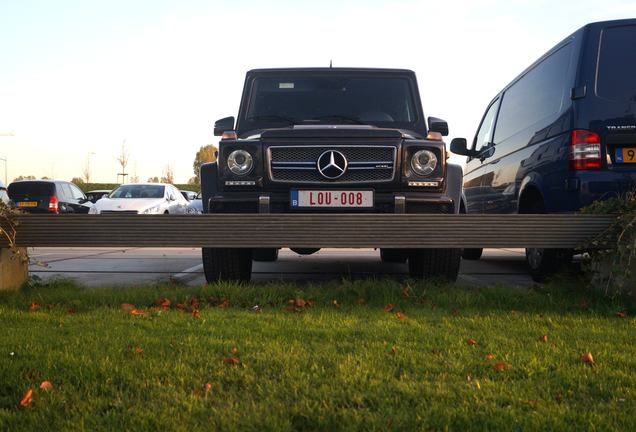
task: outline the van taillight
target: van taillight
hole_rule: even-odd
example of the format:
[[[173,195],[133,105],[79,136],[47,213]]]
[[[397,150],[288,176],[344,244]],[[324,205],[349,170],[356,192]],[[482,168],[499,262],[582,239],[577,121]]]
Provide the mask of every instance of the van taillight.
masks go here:
[[[55,196],[51,196],[49,200],[48,209],[49,212],[52,212],[57,213],[58,211],[58,198]]]
[[[573,130],[571,133],[571,138],[569,152],[569,166],[571,170],[588,170],[601,168],[601,150],[600,137],[597,133],[585,130]]]

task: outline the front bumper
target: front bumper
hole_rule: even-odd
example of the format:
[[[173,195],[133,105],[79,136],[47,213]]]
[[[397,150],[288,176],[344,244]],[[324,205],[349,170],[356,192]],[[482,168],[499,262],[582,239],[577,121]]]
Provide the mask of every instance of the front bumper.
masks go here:
[[[401,213],[424,214],[454,214],[455,203],[452,198],[440,193],[403,192],[386,192],[374,191],[374,207],[362,209],[350,208],[336,208],[296,209],[290,207],[290,194],[283,192],[245,192],[225,193],[221,195],[215,195],[210,198],[208,204],[209,213]]]

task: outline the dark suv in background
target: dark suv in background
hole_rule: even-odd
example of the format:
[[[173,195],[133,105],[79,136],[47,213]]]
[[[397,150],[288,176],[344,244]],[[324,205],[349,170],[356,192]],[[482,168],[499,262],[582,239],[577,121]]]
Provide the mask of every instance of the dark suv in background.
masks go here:
[[[448,134],[448,123],[434,117],[424,118],[415,74],[409,70],[386,69],[313,68],[308,69],[251,70],[247,74],[237,121],[230,117],[215,122],[215,135],[221,135],[217,163],[206,164],[201,167],[202,205],[204,213],[311,213],[315,214],[339,212],[360,213],[425,213],[452,214],[458,212],[461,186],[461,167],[447,163],[447,152],[441,136]],[[461,251],[457,249],[409,249],[381,248],[382,261],[408,262],[411,276],[417,278],[437,276],[453,279],[457,277]],[[278,249],[203,248],[203,264],[207,280],[229,279],[250,280],[252,260],[276,260]],[[318,248],[292,249],[301,254],[314,253]],[[307,234],[313,233],[315,228],[307,225]]]
[[[71,213],[88,213],[91,206],[90,202],[82,191],[74,184],[66,181],[50,180],[29,180],[27,181],[19,181],[11,183],[8,188],[8,194],[18,208],[29,213],[52,213],[56,214]]]
[[[585,26],[563,40],[534,63],[503,89],[489,104],[470,148],[461,139],[451,144],[451,151],[468,156],[464,172],[464,191],[461,211],[468,213],[543,213],[574,212],[594,201],[630,191],[636,182],[636,19],[592,23]],[[571,260],[574,251],[559,249],[526,249],[526,255],[532,276],[540,281]],[[467,259],[479,259],[482,249],[465,249],[463,255]]]

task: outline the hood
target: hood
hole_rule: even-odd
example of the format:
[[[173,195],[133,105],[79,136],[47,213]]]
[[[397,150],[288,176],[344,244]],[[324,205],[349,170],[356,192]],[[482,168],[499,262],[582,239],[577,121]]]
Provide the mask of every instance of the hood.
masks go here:
[[[362,125],[297,125],[290,128],[271,129],[263,131],[260,136],[264,139],[271,138],[312,138],[316,137],[339,138],[389,138],[398,139],[402,137],[402,132],[397,129],[380,128],[372,126]]]
[[[142,211],[155,206],[163,204],[165,202],[165,198],[117,198],[113,199],[109,198],[103,198],[95,203],[95,206],[98,211],[135,211],[142,212]]]

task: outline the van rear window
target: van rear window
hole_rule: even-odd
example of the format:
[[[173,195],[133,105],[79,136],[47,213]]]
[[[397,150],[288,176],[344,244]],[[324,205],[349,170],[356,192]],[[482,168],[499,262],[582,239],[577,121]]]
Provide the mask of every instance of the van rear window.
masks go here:
[[[8,190],[10,196],[26,195],[37,196],[51,196],[55,194],[55,188],[54,184],[50,182],[32,181],[22,181],[20,182],[14,182],[9,185]]]
[[[598,67],[596,91],[598,96],[615,100],[630,100],[636,102],[636,55],[636,25],[612,27],[604,29],[601,38],[601,44]]]

